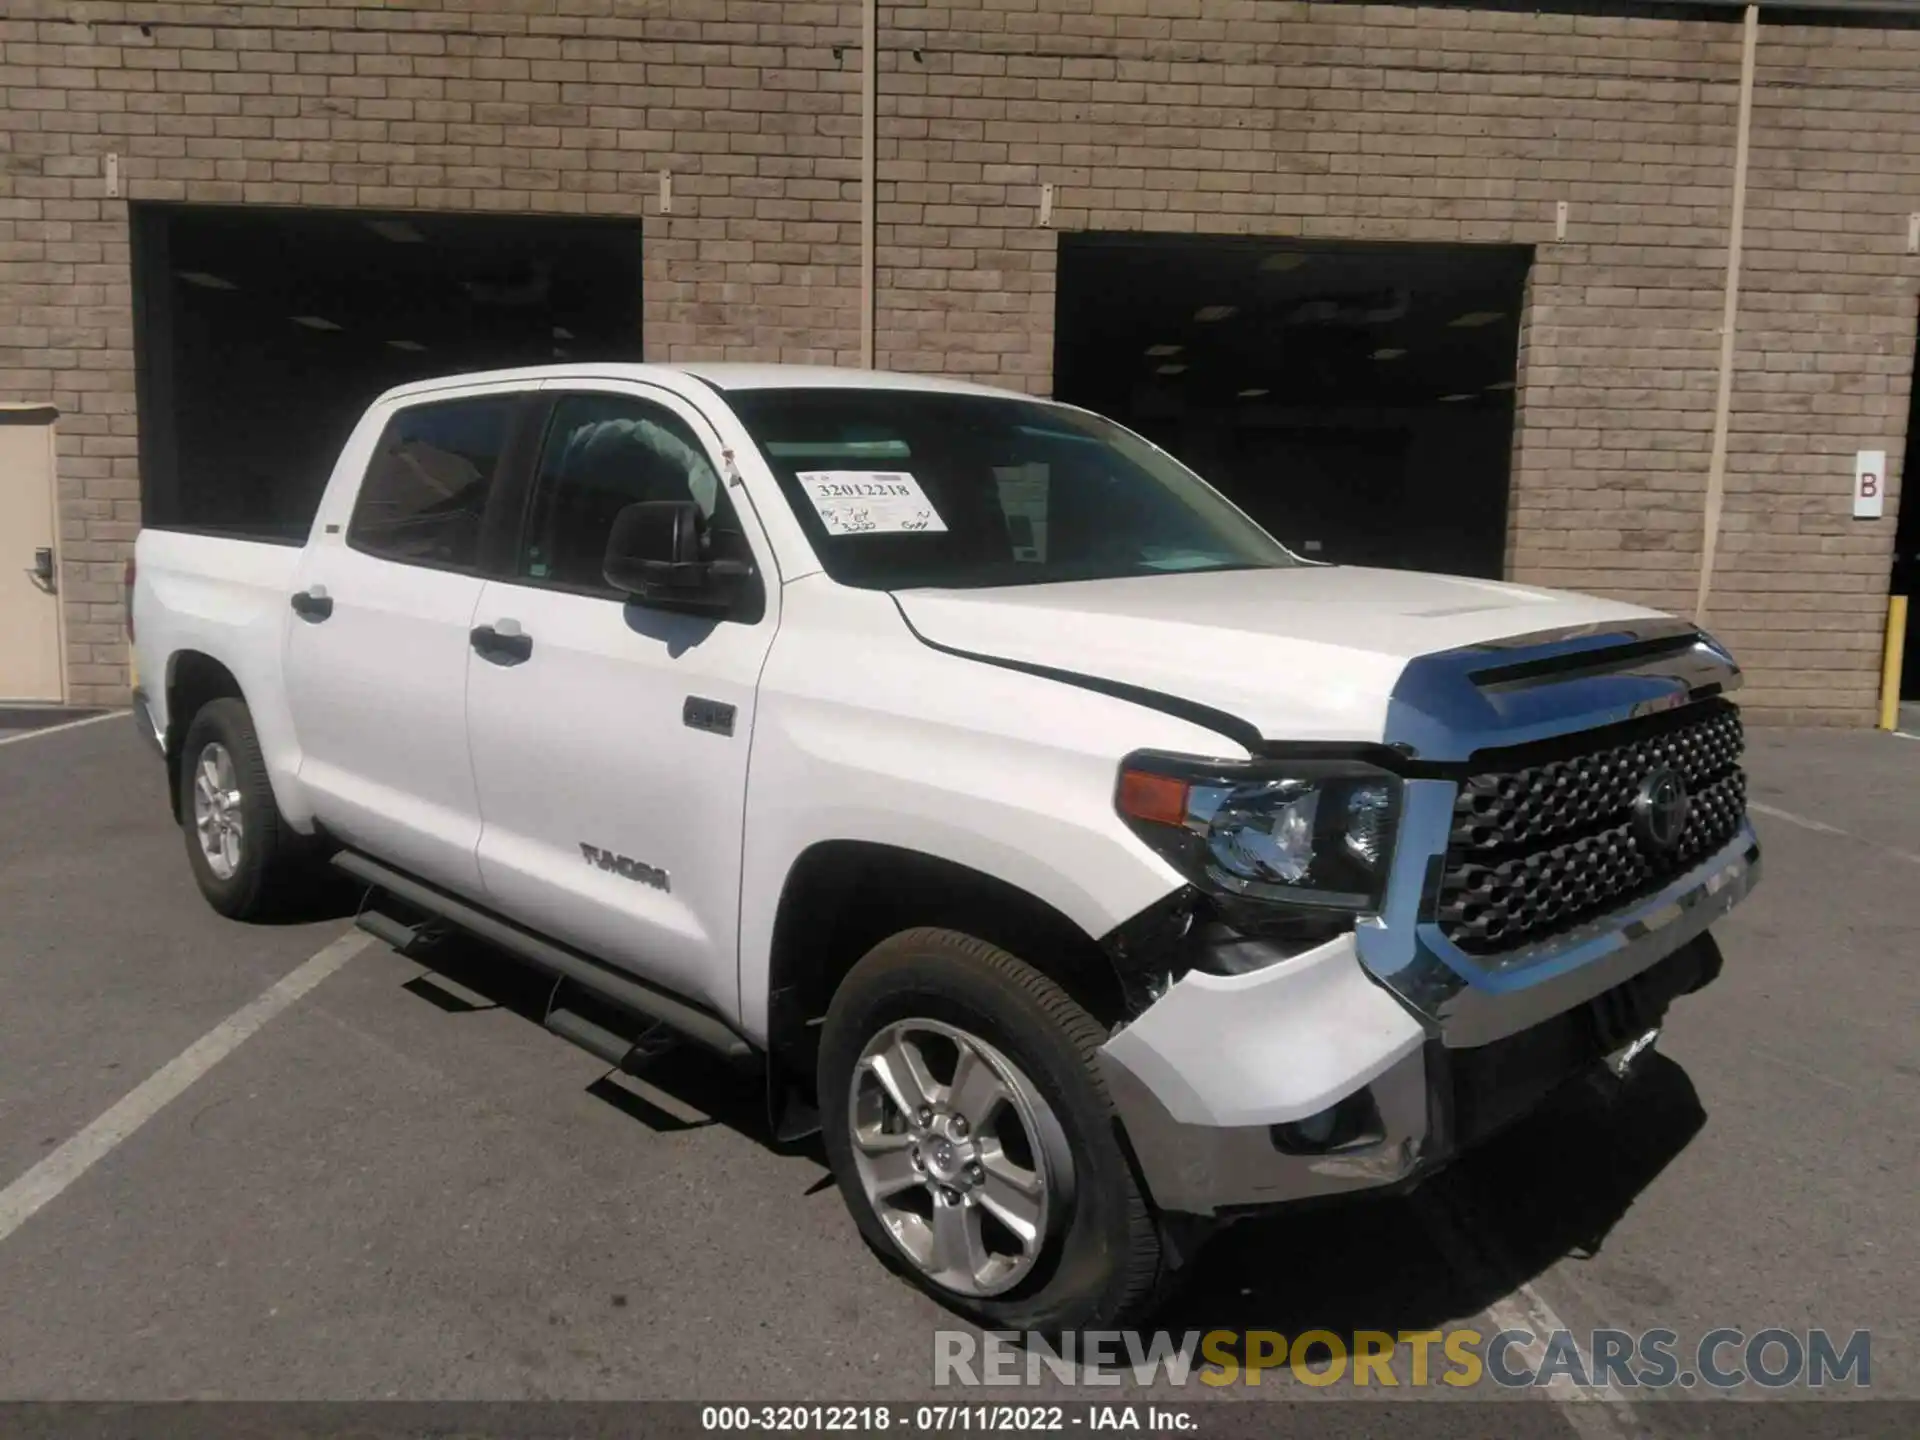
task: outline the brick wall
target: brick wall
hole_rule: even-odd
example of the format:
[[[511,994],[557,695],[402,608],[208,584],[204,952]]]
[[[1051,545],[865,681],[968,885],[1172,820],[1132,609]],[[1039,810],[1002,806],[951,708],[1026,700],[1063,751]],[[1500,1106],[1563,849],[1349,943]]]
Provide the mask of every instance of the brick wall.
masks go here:
[[[644,215],[645,350],[653,359],[745,357],[855,364],[859,351],[859,6],[856,0],[472,0],[449,4],[120,3],[116,0],[3,0],[0,24],[0,398],[46,400],[59,406],[60,540],[71,700],[121,704],[127,680],[119,576],[140,519],[127,200]],[[103,156],[120,156],[121,198],[105,196]],[[660,215],[660,171],[673,172],[672,212]]]
[[[887,6],[882,43],[879,360],[884,366],[989,377],[1044,392],[1053,348],[1054,236],[1039,224],[1040,185],[1055,184],[1052,227],[1400,241],[1510,242],[1537,246],[1522,337],[1509,558],[1512,579],[1613,595],[1687,613],[1694,608],[1716,385],[1740,60],[1738,23],[1400,6],[1145,0]],[[1748,704],[1757,717],[1855,725],[1871,718],[1894,521],[1854,522],[1846,502],[1855,448],[1887,448],[1897,469],[1915,341],[1915,261],[1905,254],[1906,215],[1920,204],[1920,93],[1896,78],[1920,64],[1920,32],[1763,26],[1751,159],[1746,269],[1725,511],[1709,619],[1749,664]],[[1555,240],[1556,202],[1570,205],[1567,237]]]
[[[1733,398],[1726,507],[1711,601],[1713,623],[1757,665],[1749,693],[1788,718],[1868,723],[1876,701],[1889,568],[1915,349],[1916,284],[1920,261],[1906,251],[1908,216],[1920,208],[1920,32],[1762,26],[1758,56],[1737,369]],[[1847,499],[1856,450],[1887,449],[1895,487],[1881,522],[1853,521]]]
[[[882,7],[877,341],[882,365],[984,377],[1041,393],[1050,387],[1057,231],[1078,228],[1393,240],[1518,242],[1537,246],[1523,336],[1508,564],[1513,577],[1692,609],[1716,379],[1740,41],[1737,23],[1279,0],[886,0]],[[504,0],[296,5],[6,0],[0,37],[0,396],[59,405],[63,564],[73,700],[117,700],[125,681],[116,583],[139,514],[125,199],[644,215],[647,355],[852,362],[858,352],[858,0]],[[1749,702],[1759,716],[1858,724],[1870,716],[1892,525],[1847,518],[1846,487],[1855,448],[1902,449],[1917,309],[1904,217],[1920,205],[1920,93],[1901,79],[1920,63],[1920,30],[1762,27],[1738,369],[1712,620],[1750,664]],[[122,199],[103,195],[102,155],[121,155]],[[660,170],[673,171],[672,213],[659,214]],[[1056,186],[1051,226],[1039,223],[1041,184]],[[1555,203],[1570,205],[1567,238],[1555,240]]]

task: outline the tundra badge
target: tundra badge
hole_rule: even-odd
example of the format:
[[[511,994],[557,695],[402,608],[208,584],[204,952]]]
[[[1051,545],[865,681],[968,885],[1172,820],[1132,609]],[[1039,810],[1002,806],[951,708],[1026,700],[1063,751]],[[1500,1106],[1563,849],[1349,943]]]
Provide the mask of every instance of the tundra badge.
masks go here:
[[[581,842],[580,848],[585,859],[601,869],[619,874],[624,878],[646,884],[665,892],[670,891],[670,878],[666,871],[633,859]]]

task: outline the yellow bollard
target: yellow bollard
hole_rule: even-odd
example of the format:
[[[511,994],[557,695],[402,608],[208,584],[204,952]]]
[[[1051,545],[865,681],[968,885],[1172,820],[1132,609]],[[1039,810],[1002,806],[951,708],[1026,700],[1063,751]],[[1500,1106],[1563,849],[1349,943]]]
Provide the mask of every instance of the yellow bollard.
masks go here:
[[[1884,647],[1880,697],[1879,728],[1890,732],[1898,728],[1903,658],[1907,626],[1908,597],[1901,595],[1889,596],[1888,621]]]

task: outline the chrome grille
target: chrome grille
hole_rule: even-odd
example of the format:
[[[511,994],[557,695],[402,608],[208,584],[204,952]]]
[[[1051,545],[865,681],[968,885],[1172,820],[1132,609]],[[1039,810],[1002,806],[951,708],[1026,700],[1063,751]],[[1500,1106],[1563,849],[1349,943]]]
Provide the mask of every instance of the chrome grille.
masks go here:
[[[1745,815],[1745,777],[1738,763],[1744,742],[1738,710],[1728,702],[1715,700],[1555,742],[1559,750],[1474,774],[1460,784],[1435,918],[1445,934],[1468,953],[1493,954],[1541,941],[1652,893],[1733,839]],[[1632,819],[1640,784],[1660,765],[1682,775],[1692,801],[1678,844],[1664,851],[1644,843]]]

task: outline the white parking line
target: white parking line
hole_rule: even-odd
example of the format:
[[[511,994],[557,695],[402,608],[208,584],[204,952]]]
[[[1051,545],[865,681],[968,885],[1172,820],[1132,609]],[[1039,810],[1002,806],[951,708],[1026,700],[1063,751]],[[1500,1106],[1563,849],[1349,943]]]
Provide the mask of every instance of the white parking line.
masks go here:
[[[1431,1190],[1415,1193],[1414,1208],[1446,1261],[1471,1278],[1496,1288],[1515,1270],[1494,1239],[1475,1229],[1454,1198]],[[1632,1408],[1610,1381],[1583,1384],[1564,1374],[1556,1374],[1545,1385],[1547,1396],[1561,1407],[1570,1427],[1585,1440],[1631,1440],[1644,1432]],[[1549,1338],[1561,1330],[1572,1336],[1582,1370],[1593,1380],[1592,1356],[1535,1286],[1524,1282],[1505,1297],[1488,1304],[1484,1313],[1499,1330],[1527,1331],[1533,1338],[1529,1344],[1511,1347],[1536,1373],[1545,1359]]]
[[[82,727],[128,715],[129,711],[124,708],[17,734],[0,737],[0,747],[63,731]]]
[[[1748,801],[1748,808],[1752,811],[1779,819],[1814,832],[1847,838],[1885,852],[1910,863],[1920,864],[1920,855],[1875,841],[1819,820],[1806,817],[1756,801]]]
[[[323,948],[254,1000],[233,1013],[0,1193],[0,1242],[6,1238],[266,1024],[325,980],[371,943],[371,936],[351,931]]]
[[[1643,1433],[1629,1404],[1610,1382],[1581,1384],[1562,1374],[1550,1378],[1545,1388],[1549,1397],[1564,1407],[1569,1426],[1585,1440],[1625,1440]],[[1572,1331],[1531,1283],[1520,1285],[1511,1295],[1488,1306],[1485,1314],[1502,1330],[1524,1330],[1536,1337],[1529,1345],[1512,1347],[1525,1358],[1525,1364],[1536,1371],[1546,1358],[1548,1338],[1558,1331]],[[1580,1353],[1582,1367],[1590,1370],[1591,1358],[1575,1339],[1575,1348]]]

